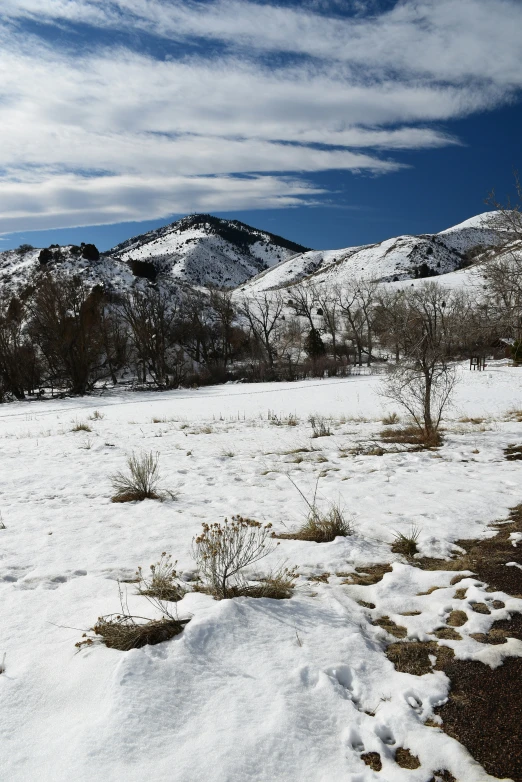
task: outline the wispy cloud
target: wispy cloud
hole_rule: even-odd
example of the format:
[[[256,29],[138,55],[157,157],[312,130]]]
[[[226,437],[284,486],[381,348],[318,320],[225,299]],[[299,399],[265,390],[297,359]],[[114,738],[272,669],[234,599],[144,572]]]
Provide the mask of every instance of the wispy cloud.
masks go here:
[[[0,195],[0,232],[163,217],[176,212],[294,206],[299,203],[313,203],[325,192],[306,181],[309,174],[330,169],[385,174],[399,169],[393,150],[431,148],[460,142],[439,128],[439,123],[499,105],[515,96],[522,83],[518,29],[522,29],[522,7],[518,0],[403,0],[389,12],[342,16],[312,10],[321,3],[299,8],[226,0],[204,3],[146,0],[2,0],[3,25],[0,29],[0,169],[5,172]],[[111,47],[96,42],[98,30],[144,32],[177,43],[172,57],[159,57],[135,45]],[[28,31],[27,21],[67,25],[63,46]],[[78,24],[91,27],[89,51],[74,44]],[[196,42],[198,48],[184,49],[183,44]],[[218,50],[204,42],[220,43]]]

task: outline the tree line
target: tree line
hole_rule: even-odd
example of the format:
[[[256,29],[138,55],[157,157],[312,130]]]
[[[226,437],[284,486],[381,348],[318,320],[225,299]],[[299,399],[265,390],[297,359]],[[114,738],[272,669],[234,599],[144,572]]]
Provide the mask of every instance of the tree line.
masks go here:
[[[505,259],[502,275],[493,267],[486,290],[449,290],[433,282],[398,288],[355,279],[333,286],[306,281],[287,288],[244,296],[225,290],[200,291],[186,288],[170,291],[151,281],[123,296],[86,283],[81,277],[68,275],[57,268],[40,270],[24,293],[0,299],[0,400],[21,399],[48,390],[79,395],[88,393],[101,381],[116,384],[126,379],[138,385],[163,389],[222,382],[236,378],[253,381],[298,379],[302,377],[347,374],[352,366],[378,362],[399,363],[414,359],[426,374],[443,362],[489,353],[502,337],[520,345],[522,322],[521,278],[512,267],[520,264],[514,252],[507,274]]]

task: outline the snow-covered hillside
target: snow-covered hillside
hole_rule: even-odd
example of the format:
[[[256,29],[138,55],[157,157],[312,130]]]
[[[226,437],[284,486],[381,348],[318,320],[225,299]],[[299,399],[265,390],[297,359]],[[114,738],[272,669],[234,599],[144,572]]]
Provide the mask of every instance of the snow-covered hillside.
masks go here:
[[[131,239],[113,248],[110,255],[125,262],[133,260],[153,262],[158,269],[174,279],[194,285],[235,287],[263,270],[302,252],[305,248],[275,235],[248,226],[238,221],[224,220],[207,215],[194,215],[180,220],[170,225]]]
[[[375,244],[336,250],[310,250],[282,238],[235,221],[224,220],[207,215],[195,215],[126,241],[94,260],[83,257],[81,248],[70,246],[52,249],[53,259],[44,264],[46,269],[59,268],[81,276],[90,284],[101,284],[109,291],[120,293],[143,284],[152,273],[162,287],[174,290],[181,285],[229,287],[245,294],[287,286],[311,275],[318,283],[341,284],[353,276],[388,282],[423,277],[432,273],[441,276],[454,273],[478,257],[480,252],[505,241],[506,232],[496,227],[497,213],[489,212],[434,235],[400,236]],[[19,290],[29,283],[34,273],[42,267],[39,249],[0,252],[0,291],[9,294]]]
[[[407,235],[389,239],[377,244],[326,251],[309,251],[296,256],[262,273],[241,286],[241,292],[245,294],[287,286],[311,275],[317,283],[342,284],[348,279],[354,277],[386,282],[452,273],[470,263],[480,252],[503,243],[507,233],[498,225],[498,212],[479,215],[437,234],[414,236]]]

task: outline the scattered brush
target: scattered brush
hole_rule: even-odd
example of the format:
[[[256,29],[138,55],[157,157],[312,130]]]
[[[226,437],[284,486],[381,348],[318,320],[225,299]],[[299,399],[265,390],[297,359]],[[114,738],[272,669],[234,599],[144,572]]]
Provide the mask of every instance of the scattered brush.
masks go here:
[[[99,411],[100,410],[95,410],[91,416],[89,418],[94,421],[101,420],[104,418],[104,414]]]
[[[392,413],[385,416],[382,420],[382,424],[385,425],[391,425],[399,423],[400,419],[399,415],[395,412],[392,412]]]
[[[162,499],[162,495],[158,493],[157,488],[160,477],[158,465],[159,455],[151,452],[138,455],[132,454],[127,461],[129,471],[128,475],[118,471],[111,479],[115,493],[111,501],[121,503],[125,502],[140,501],[147,499]]]
[[[201,581],[200,591],[208,592],[218,600],[248,594],[249,587],[242,571],[248,566],[262,559],[274,550],[275,546],[271,524],[263,525],[257,521],[239,516],[233,516],[230,522],[226,518],[223,524],[203,524],[202,533],[193,540],[193,555],[199,570]]]
[[[272,425],[281,426],[289,426],[291,427],[299,425],[299,418],[294,414],[290,414],[285,417],[279,417],[275,414],[269,410],[268,419]]]
[[[301,527],[294,532],[284,533],[276,536],[280,538],[313,541],[319,543],[333,541],[337,536],[345,537],[353,534],[353,527],[351,521],[346,518],[343,510],[338,503],[331,503],[327,511],[321,511],[317,504],[318,477],[313,497],[310,501],[288,474],[286,475],[304,500],[309,509],[305,521]]]
[[[90,426],[87,423],[83,422],[77,422],[71,430],[73,432],[91,432],[92,430]]]
[[[395,533],[394,542],[390,550],[394,553],[402,554],[408,558],[411,558],[418,553],[418,548],[417,544],[420,534],[420,529],[413,525],[412,524],[409,534],[399,533],[401,532]]]
[[[331,435],[331,430],[329,425],[322,416],[310,415],[308,421],[312,427],[312,438],[322,437]]]

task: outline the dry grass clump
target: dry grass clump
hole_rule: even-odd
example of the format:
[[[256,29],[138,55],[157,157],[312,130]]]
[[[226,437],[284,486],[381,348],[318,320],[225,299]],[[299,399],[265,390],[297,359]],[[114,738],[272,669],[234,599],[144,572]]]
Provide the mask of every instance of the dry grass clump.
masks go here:
[[[258,582],[253,584],[247,583],[239,584],[231,589],[236,593],[232,596],[244,596],[254,598],[289,599],[292,595],[295,588],[295,582],[298,577],[297,573],[289,569],[280,569],[260,578]]]
[[[111,614],[99,618],[93,628],[94,638],[84,634],[84,639],[76,644],[77,649],[92,645],[96,639],[102,641],[107,647],[125,651],[135,648],[140,648],[146,645],[154,645],[167,640],[181,633],[185,625],[189,620],[180,620],[168,617],[157,620],[141,620],[141,618],[128,615]]]
[[[391,425],[399,423],[400,419],[399,415],[395,412],[393,412],[383,417],[382,422],[383,425]]]
[[[92,430],[90,426],[87,423],[83,422],[77,422],[71,430],[73,432],[91,432]]]
[[[289,475],[286,475],[299,493],[309,508],[304,523],[295,531],[277,535],[278,538],[311,541],[319,543],[333,541],[337,536],[345,537],[353,534],[353,527],[351,521],[347,518],[339,503],[331,502],[326,512],[320,509],[317,502],[317,496],[319,476],[316,482],[313,496],[310,501]]]
[[[99,411],[100,410],[95,410],[89,418],[89,419],[94,421],[101,420],[104,418],[104,414]]]
[[[138,455],[132,454],[127,461],[129,473],[125,474],[121,472],[116,473],[111,479],[115,493],[112,498],[112,502],[119,503],[137,501],[148,499],[163,499],[157,491],[157,486],[160,478],[158,465],[159,455],[151,452]]]
[[[391,548],[391,552],[401,554],[408,558],[413,558],[418,552],[418,548],[417,544],[420,534],[420,530],[413,524],[409,533],[405,534],[399,532],[395,534],[394,542]]]
[[[138,568],[136,574],[138,582],[138,594],[146,596],[161,610],[165,612],[163,604],[165,601],[170,602],[177,602],[183,598],[187,590],[179,580],[177,572],[175,568],[176,562],[172,563],[171,555],[167,555],[166,552],[162,552],[161,556],[157,563],[150,566],[150,573],[145,574],[140,566]]]
[[[347,519],[339,505],[333,503],[326,512],[322,512],[315,506],[310,512],[304,524],[294,532],[280,534],[277,537],[285,539],[291,539],[307,541],[311,541],[319,543],[333,541],[337,536],[345,537],[353,534],[353,527],[351,521]]]
[[[426,448],[426,449],[438,447],[442,444],[442,436],[439,430],[430,434],[413,425],[393,429],[391,428],[382,430],[380,434],[382,439],[388,442],[403,444],[414,445],[420,448]]]
[[[264,525],[254,520],[238,516],[232,516],[230,523],[226,518],[223,524],[203,524],[203,531],[193,541],[193,555],[198,567],[202,583],[201,590],[213,595],[217,600],[244,595],[255,596],[242,571],[248,566],[260,560],[272,552],[277,544],[274,542],[271,524]]]

